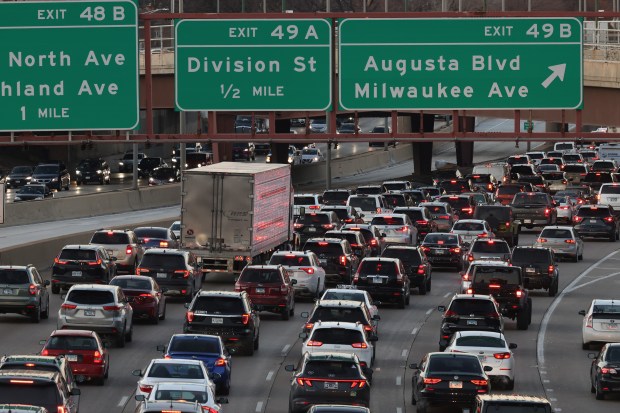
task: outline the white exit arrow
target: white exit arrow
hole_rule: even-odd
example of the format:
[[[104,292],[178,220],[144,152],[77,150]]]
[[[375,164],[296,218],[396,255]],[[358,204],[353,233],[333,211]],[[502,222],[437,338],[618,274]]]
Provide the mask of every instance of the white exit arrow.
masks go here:
[[[559,78],[561,82],[562,81],[563,81],[566,68],[566,64],[564,63],[562,64],[554,65],[547,67],[553,72],[542,82],[542,86],[546,89],[555,79],[555,78]]]

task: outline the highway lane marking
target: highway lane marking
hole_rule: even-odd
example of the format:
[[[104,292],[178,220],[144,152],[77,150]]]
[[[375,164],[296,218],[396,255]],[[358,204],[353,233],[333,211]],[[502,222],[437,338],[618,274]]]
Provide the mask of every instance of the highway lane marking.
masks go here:
[[[402,378],[401,376],[397,376],[396,379],[396,384],[397,386],[401,386],[402,384]]]
[[[256,407],[255,412],[261,412],[263,407],[263,402],[261,401],[257,403]]]
[[[445,296],[442,297],[446,298],[449,297],[452,293],[449,292],[443,295]]]
[[[401,353],[401,356],[405,358],[407,357],[408,351],[407,349],[403,349]]]
[[[537,360],[538,366],[544,367],[545,363],[544,346],[545,338],[547,329],[551,316],[565,295],[569,292],[585,277],[599,265],[615,255],[619,251],[614,251],[599,260],[592,266],[587,269],[573,280],[567,287],[561,291],[548,308],[543,317],[541,323],[537,340]]]
[[[570,289],[566,292],[568,293],[572,292],[583,287],[594,283],[599,281],[619,275],[620,275],[620,271],[615,273],[609,274],[605,276],[599,277],[596,278],[592,280],[576,286]]]
[[[397,406],[396,411],[398,413],[402,413],[402,408],[398,407]]]
[[[129,398],[129,396],[123,396],[120,400],[120,401],[117,406],[119,407],[123,407],[127,402]]]
[[[557,398],[549,398],[549,401],[553,402],[557,401]]]
[[[430,309],[426,311],[426,315],[430,315],[433,311],[432,307],[431,309]]]
[[[266,378],[266,381],[270,381],[272,378],[274,374],[274,371],[269,371]]]
[[[415,335],[417,333],[418,329],[417,327],[413,329],[411,333],[413,335]]]
[[[286,354],[291,347],[291,346],[292,345],[288,344],[284,346],[281,353],[282,355],[286,355]]]

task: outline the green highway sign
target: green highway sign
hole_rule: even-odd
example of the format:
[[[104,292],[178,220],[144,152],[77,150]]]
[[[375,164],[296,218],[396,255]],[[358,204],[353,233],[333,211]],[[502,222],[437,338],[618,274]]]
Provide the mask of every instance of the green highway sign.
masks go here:
[[[175,25],[175,98],[178,109],[186,111],[210,110],[219,111],[239,110],[252,111],[330,110],[331,106],[331,85],[332,61],[331,22],[326,19],[280,19],[236,20],[178,20]]]
[[[133,0],[102,1],[0,2],[0,114],[0,131],[53,131],[133,129],[139,120],[137,8]]]
[[[343,19],[339,25],[339,104],[343,110],[471,109],[568,109],[581,108],[583,103],[582,20],[575,18],[549,18],[358,19]]]

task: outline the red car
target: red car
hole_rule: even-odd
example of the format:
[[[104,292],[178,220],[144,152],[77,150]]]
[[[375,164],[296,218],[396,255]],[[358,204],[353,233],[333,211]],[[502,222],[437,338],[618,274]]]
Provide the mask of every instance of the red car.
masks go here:
[[[166,289],[159,286],[153,278],[147,276],[135,275],[124,275],[114,277],[109,284],[119,286],[129,301],[133,309],[133,319],[147,318],[153,324],[158,324],[159,320],[164,320],[166,316],[166,298],[164,294]]]
[[[66,329],[53,331],[48,339],[43,342],[44,346],[40,354],[44,356],[53,356],[64,355],[70,366],[75,379],[79,382],[92,381],[99,385],[103,385],[105,380],[108,376],[109,366],[109,353],[96,332],[87,330],[74,330]]]
[[[295,302],[294,299],[294,289],[293,285],[296,284],[296,280],[291,280],[287,271],[282,265],[249,265],[244,268],[235,285],[235,291],[239,292],[243,291],[247,292],[252,302],[259,311],[268,311],[281,314],[283,320],[288,320],[294,313]]]

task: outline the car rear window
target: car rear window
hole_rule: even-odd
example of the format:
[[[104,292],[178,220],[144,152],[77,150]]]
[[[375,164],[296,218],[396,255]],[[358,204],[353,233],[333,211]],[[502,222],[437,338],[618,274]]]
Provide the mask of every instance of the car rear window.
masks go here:
[[[329,321],[352,322],[352,323],[359,322],[363,324],[367,324],[367,321],[361,308],[357,307],[352,308],[346,307],[329,307],[319,306],[312,316],[310,322],[322,321],[324,322]]]
[[[531,165],[516,165],[511,168],[511,173],[517,173],[526,175],[530,175],[535,174]]]
[[[535,175],[523,175],[525,176],[520,176],[518,180],[520,182],[526,182],[534,184],[543,184],[545,179],[541,176]]]
[[[312,242],[306,242],[302,250],[309,250],[313,252],[319,256],[339,256],[343,254],[343,250],[342,246],[338,243],[320,242],[310,241]]]
[[[64,260],[92,261],[97,260],[96,251],[92,250],[78,249],[63,249],[60,254],[59,259]]]
[[[518,186],[514,185],[516,186],[500,186],[497,190],[497,194],[500,195],[514,195],[520,192],[522,192],[522,186]]]
[[[426,198],[424,194],[420,191],[410,191],[408,192],[407,192],[415,203],[418,203],[423,201],[427,199]]]
[[[565,177],[564,172],[544,172],[542,175],[543,178],[548,181],[562,180],[566,178]]]
[[[131,278],[118,278],[111,280],[110,285],[114,285],[118,286],[122,289],[148,290],[152,289],[151,283],[151,279],[147,277],[141,277],[145,279]]]
[[[442,202],[446,202],[450,204],[454,209],[459,209],[464,208],[471,207],[471,205],[469,199],[465,197],[443,197],[439,199]]]
[[[505,341],[499,337],[485,336],[466,336],[462,337],[458,337],[455,342],[456,346],[477,347],[484,347],[505,348]]]
[[[620,194],[620,185],[604,185],[606,186],[602,186],[599,192],[601,195],[606,194],[616,194],[614,195]]]
[[[460,300],[456,300],[452,301],[449,310],[459,315],[467,315],[472,314],[476,315],[495,314],[496,312],[495,307],[491,301],[487,300],[466,299]]]
[[[620,318],[620,305],[608,304],[597,304],[599,305],[594,305],[592,313],[593,313],[593,318],[613,318],[615,319]]]
[[[356,234],[349,233],[335,232],[327,232],[324,237],[335,238],[346,240],[353,246],[358,244],[358,239],[356,235]]]
[[[423,262],[420,254],[417,250],[413,249],[397,248],[386,248],[381,255],[382,257],[391,258],[399,258],[405,265],[412,266],[419,265]]]
[[[480,175],[472,175],[468,178],[474,183],[490,183],[491,181],[490,177],[492,176],[488,174],[482,174]]]
[[[365,242],[370,242],[374,237],[373,233],[369,230],[364,228],[363,229],[355,230],[360,232],[364,238]],[[347,229],[353,230],[355,229],[349,228],[344,228]]]
[[[159,268],[167,270],[177,269],[181,268],[185,268],[185,260],[183,256],[178,254],[162,253],[149,253],[144,255],[140,263],[140,267],[147,268]]]
[[[363,276],[370,275],[379,275],[396,276],[398,272],[397,266],[395,262],[391,261],[371,260],[364,260],[360,265],[358,271],[359,275]]]
[[[380,186],[374,187],[375,186],[371,187],[359,187],[356,192],[359,194],[363,194],[376,195],[380,194],[383,192],[381,187]]]
[[[545,194],[527,193],[519,193],[515,195],[515,196],[512,202],[513,205],[548,205],[548,199]]]
[[[98,345],[96,339],[92,337],[78,336],[52,336],[48,341],[45,346],[46,349],[53,350],[99,350]]]
[[[242,272],[239,278],[239,282],[256,283],[263,283],[267,284],[272,283],[282,283],[282,279],[279,271],[271,269],[264,269],[248,268],[246,267]]]
[[[168,349],[169,352],[180,352],[203,353],[220,353],[220,348],[218,340],[214,339],[195,339],[193,336],[188,338],[174,338]]]
[[[571,231],[567,229],[548,228],[544,228],[540,235],[541,238],[555,238],[572,239],[573,237]]]
[[[193,310],[212,314],[218,314],[229,315],[240,314],[245,312],[243,304],[240,298],[234,297],[201,296],[197,298],[192,308]]]
[[[316,201],[315,197],[309,196],[295,196],[294,199],[294,205],[315,205]]]
[[[357,365],[354,363],[346,361],[320,361],[309,361],[304,368],[304,377],[309,377],[335,379],[350,379],[359,378],[359,371]]]
[[[511,259],[514,264],[521,263],[527,264],[532,263],[543,263],[541,264],[551,263],[550,251],[544,249],[528,248],[521,248],[517,247],[513,250]]]
[[[356,207],[354,208],[359,208],[363,211],[370,211],[374,212],[377,208],[377,200],[373,197],[369,198],[363,197],[350,197],[348,202],[349,206]]]
[[[494,240],[489,241],[478,241],[473,243],[471,250],[472,252],[487,253],[510,253],[510,249],[508,243]]]
[[[285,255],[277,254],[273,254],[269,262],[270,265],[296,266],[310,265],[310,259],[305,255],[301,255],[289,254]]]
[[[390,191],[398,191],[407,189],[407,184],[403,182],[393,182],[391,183],[385,183],[383,184],[386,189]]]
[[[434,373],[444,372],[445,373],[462,373],[481,374],[482,372],[479,361],[473,357],[468,357],[448,355],[435,355],[429,360],[428,371]]]
[[[608,208],[585,208],[581,207],[578,211],[578,216],[583,217],[603,217],[610,216],[611,214]]]
[[[453,225],[453,230],[464,231],[482,231],[484,230],[484,226],[482,223],[470,222],[458,222]]]
[[[383,195],[385,200],[387,204],[393,206],[393,207],[402,206],[406,206],[407,204],[405,197],[401,194],[386,194],[384,195]]]
[[[501,221],[510,221],[511,209],[510,207],[496,207],[478,206],[473,216],[477,219],[481,219],[489,221],[488,218],[493,217]]]
[[[371,225],[398,225],[400,226],[404,225],[405,221],[402,217],[394,217],[381,216],[377,217],[374,217],[371,222]]]
[[[393,212],[397,213],[401,213],[407,215],[413,223],[414,222],[420,220],[424,220],[425,218],[423,213],[422,210],[417,209],[413,210],[406,209],[404,210],[396,210]]]
[[[90,243],[95,244],[130,244],[128,233],[112,232],[96,232],[91,239]]]
[[[586,166],[584,165],[578,165],[568,164],[570,165],[566,165],[564,169],[564,172],[575,173],[586,173]]]
[[[305,225],[318,224],[328,224],[332,221],[330,221],[329,215],[325,214],[315,213],[309,213],[311,214],[306,214],[298,219],[297,222]]]
[[[584,179],[584,181],[591,182],[600,182],[605,183],[614,182],[610,173],[597,173],[589,172]]]
[[[169,390],[158,390],[148,399],[151,400],[176,401],[185,401],[193,403],[197,402],[200,404],[204,404],[210,401],[209,400],[208,393],[204,391],[192,390]],[[182,413],[177,410],[164,410],[167,412],[169,411]],[[157,413],[161,413],[163,410],[157,410]]]
[[[155,238],[166,239],[168,234],[168,228],[135,228],[134,233],[140,238]]]
[[[321,342],[325,344],[344,345],[350,345],[356,343],[365,342],[361,331],[352,329],[338,328],[330,327],[332,328],[322,328],[314,330],[309,340]]]
[[[365,297],[363,293],[348,290],[338,291],[332,290],[326,292],[322,298],[322,299],[327,300],[345,300],[361,302],[365,302]]]
[[[348,192],[342,191],[337,191],[329,192],[331,191],[327,191],[323,193],[323,200],[326,201],[335,201],[342,202],[347,200],[350,194]]]
[[[582,157],[578,154],[564,154],[563,157],[564,161],[569,162],[578,162],[582,160]]]
[[[425,236],[423,243],[425,244],[430,243],[435,244],[454,245],[458,245],[458,239],[457,235],[433,233],[432,233]]]
[[[343,208],[337,208],[333,209],[329,208],[323,208],[321,209],[327,212],[328,211],[332,211],[337,215],[339,219],[344,220],[348,218],[349,218],[349,214],[347,210]]]
[[[474,276],[476,284],[519,284],[520,269],[516,267],[494,267],[478,266],[475,270]]]
[[[595,161],[592,166],[592,170],[602,170],[615,169],[614,167],[614,163],[609,161]]]
[[[432,214],[438,215],[439,214],[446,214],[446,207],[442,205],[425,205],[425,206],[429,211]]]
[[[88,289],[82,290],[76,289],[69,292],[67,296],[66,300],[78,304],[85,304],[98,305],[111,303],[115,302],[114,298],[114,294],[110,291],[104,291]]]
[[[425,188],[424,191],[425,191],[431,196],[436,196],[441,194],[441,192],[439,188]]]
[[[189,379],[204,379],[204,375],[201,368],[197,365],[193,364],[175,363],[154,363],[148,373],[148,377],[159,378]]]
[[[30,282],[29,277],[27,271],[23,270],[15,269],[0,269],[0,284],[9,284],[13,285],[24,284],[29,284]]]
[[[55,383],[51,382],[25,384],[21,384],[10,383],[7,379],[0,381],[0,403],[7,404],[20,404],[44,406],[56,406],[62,403],[60,398],[59,391]]]

